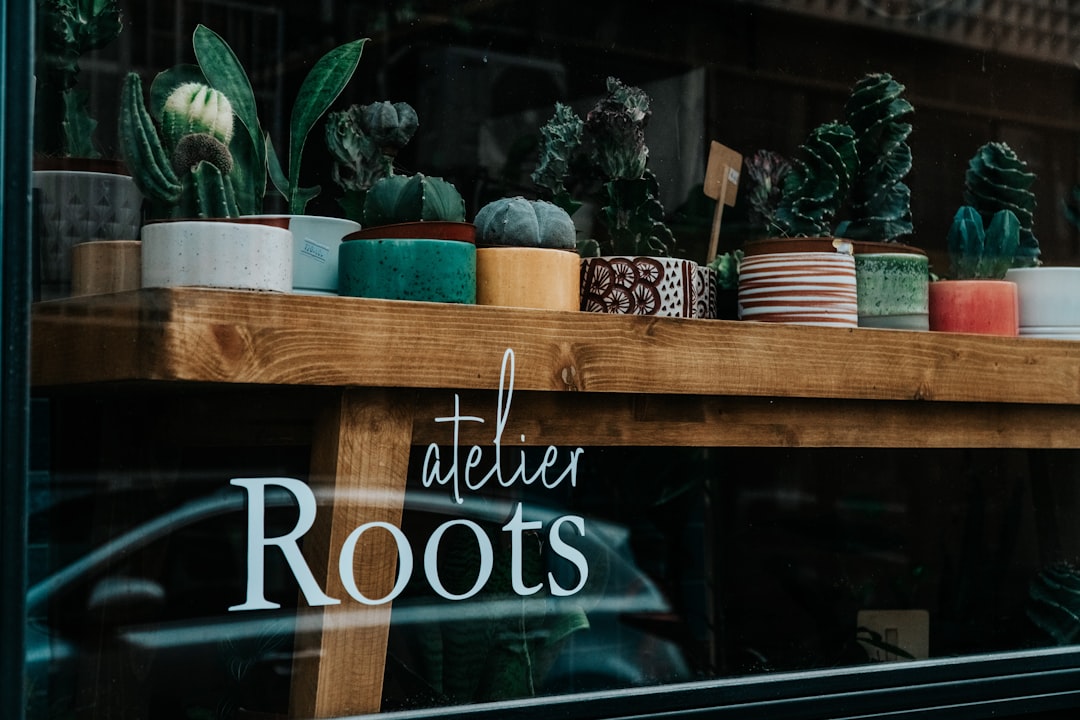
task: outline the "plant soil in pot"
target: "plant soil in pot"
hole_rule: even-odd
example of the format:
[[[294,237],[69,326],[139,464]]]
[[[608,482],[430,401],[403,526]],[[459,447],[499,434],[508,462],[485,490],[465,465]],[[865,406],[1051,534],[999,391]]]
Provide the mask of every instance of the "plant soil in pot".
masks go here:
[[[568,213],[553,203],[517,197],[498,199],[482,207],[474,219],[477,244],[477,304],[571,311],[580,310],[580,258],[575,247],[576,235],[573,223]]]
[[[293,237],[289,229],[237,218],[219,219],[172,220],[147,223],[142,230],[142,287],[194,286],[263,291],[290,292],[292,284]]]

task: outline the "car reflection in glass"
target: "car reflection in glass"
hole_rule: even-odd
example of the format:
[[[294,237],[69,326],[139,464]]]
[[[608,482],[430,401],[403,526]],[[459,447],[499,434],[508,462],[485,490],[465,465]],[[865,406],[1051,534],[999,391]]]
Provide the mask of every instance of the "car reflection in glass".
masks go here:
[[[238,487],[186,503],[119,534],[33,585],[28,596],[28,718],[69,717],[91,708],[94,717],[229,718],[252,712],[286,714],[295,633],[319,632],[321,611],[298,598],[297,582],[280,552],[271,547],[266,554],[265,596],[282,608],[230,613],[227,609],[244,601],[246,586],[246,497]],[[679,626],[668,600],[633,561],[626,527],[586,517],[586,534],[560,533],[588,561],[589,577],[582,589],[570,597],[554,597],[546,588],[525,598],[509,591],[509,543],[502,529],[515,510],[515,503],[468,498],[460,506],[446,495],[411,491],[406,496],[403,529],[419,559],[432,530],[448,520],[465,518],[484,528],[494,547],[493,574],[481,591],[465,600],[450,601],[436,595],[421,572],[414,572],[406,591],[393,601],[382,710],[453,704],[673,682],[689,678],[683,653],[666,629]],[[543,531],[525,536],[523,572],[538,580],[549,574],[567,589],[578,582],[574,565],[551,553],[546,534],[554,521],[568,512],[526,504],[527,520],[543,522]],[[464,537],[448,529],[440,544],[440,575],[448,591],[461,595],[477,579],[475,534],[461,525]],[[298,513],[292,494],[267,491],[266,537],[284,534],[295,526]],[[336,614],[339,622],[368,623],[374,615],[346,596]],[[320,512],[330,512],[321,497]]]

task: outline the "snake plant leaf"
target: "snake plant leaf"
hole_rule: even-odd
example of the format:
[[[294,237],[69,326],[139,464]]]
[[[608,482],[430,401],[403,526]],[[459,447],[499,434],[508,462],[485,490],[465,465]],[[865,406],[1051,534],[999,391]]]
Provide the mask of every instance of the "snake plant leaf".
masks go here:
[[[308,190],[297,195],[302,153],[307,137],[314,125],[337,98],[353,75],[358,64],[367,38],[346,43],[332,50],[317,61],[302,83],[293,107],[290,125],[290,142],[288,164],[289,194],[285,196],[290,205],[290,212],[302,213],[308,199],[315,196]]]
[[[249,198],[244,204],[254,203],[255,207],[249,212],[260,213],[266,182],[266,153],[262,130],[258,120],[257,107],[253,90],[247,75],[235,54],[226,42],[216,32],[199,23],[193,35],[193,47],[197,61],[210,85],[228,97],[238,120],[245,126],[246,133],[236,133],[230,145],[230,150],[237,162],[237,166],[246,165],[241,159],[250,160],[250,170],[239,170],[244,175],[242,185],[233,180],[237,195]],[[234,165],[234,173],[238,172]]]

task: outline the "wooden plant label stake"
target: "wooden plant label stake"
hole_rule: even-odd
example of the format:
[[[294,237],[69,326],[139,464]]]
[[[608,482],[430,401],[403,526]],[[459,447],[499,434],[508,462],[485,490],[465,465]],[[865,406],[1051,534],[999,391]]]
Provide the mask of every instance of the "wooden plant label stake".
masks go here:
[[[734,206],[736,199],[742,164],[742,155],[735,151],[713,140],[711,143],[703,189],[707,196],[717,201],[714,214],[706,263],[710,263],[716,258],[720,228],[724,205]]]

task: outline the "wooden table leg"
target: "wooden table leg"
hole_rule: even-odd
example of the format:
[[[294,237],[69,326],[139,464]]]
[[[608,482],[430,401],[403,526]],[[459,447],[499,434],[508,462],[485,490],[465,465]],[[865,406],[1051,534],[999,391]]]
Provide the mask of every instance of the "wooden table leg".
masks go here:
[[[339,402],[324,411],[314,430],[310,484],[317,493],[334,491],[332,510],[321,505],[315,524],[304,539],[304,555],[317,580],[329,596],[341,600],[341,604],[307,609],[301,601],[301,612],[322,614],[318,631],[297,633],[289,716],[296,718],[323,718],[378,711],[380,707],[390,616],[390,604],[371,606],[353,600],[343,586],[337,564],[345,540],[359,525],[379,521],[400,527],[412,434],[413,393],[383,389],[343,391]],[[381,598],[389,594],[395,583],[398,548],[389,533],[379,528],[365,534],[356,548],[354,568],[357,585],[367,598]]]

